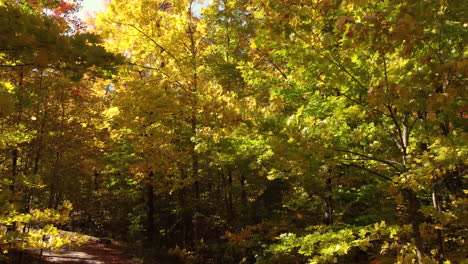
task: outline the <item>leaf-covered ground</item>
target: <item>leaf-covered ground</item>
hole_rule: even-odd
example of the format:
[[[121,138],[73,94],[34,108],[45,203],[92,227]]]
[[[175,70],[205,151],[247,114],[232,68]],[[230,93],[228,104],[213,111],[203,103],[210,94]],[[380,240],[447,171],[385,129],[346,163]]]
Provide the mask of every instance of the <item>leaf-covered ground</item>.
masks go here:
[[[123,253],[122,249],[116,246],[112,245],[107,245],[91,241],[86,243],[79,247],[72,249],[65,249],[58,252],[53,252],[47,251],[43,252],[42,260],[41,263],[72,263],[101,264],[133,264],[137,262],[131,260]],[[39,254],[38,250],[35,254]]]

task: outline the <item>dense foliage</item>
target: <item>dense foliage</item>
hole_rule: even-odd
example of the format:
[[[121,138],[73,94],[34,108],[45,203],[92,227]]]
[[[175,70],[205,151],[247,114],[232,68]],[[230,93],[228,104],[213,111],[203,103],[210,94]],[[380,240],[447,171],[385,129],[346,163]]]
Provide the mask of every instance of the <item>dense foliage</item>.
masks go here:
[[[57,233],[56,227],[122,240],[134,246],[147,263],[462,263],[467,255],[468,196],[466,173],[466,99],[468,16],[463,0],[216,0],[210,1],[112,0],[87,29],[73,15],[80,3],[65,1],[0,1],[0,250],[40,246],[42,234]],[[65,236],[56,246],[70,242]]]

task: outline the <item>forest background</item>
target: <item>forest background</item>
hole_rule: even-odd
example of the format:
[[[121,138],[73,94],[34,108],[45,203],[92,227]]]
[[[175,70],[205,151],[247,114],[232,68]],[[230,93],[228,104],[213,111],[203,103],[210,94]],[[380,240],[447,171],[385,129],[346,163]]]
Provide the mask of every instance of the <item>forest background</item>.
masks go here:
[[[42,234],[58,234],[60,228],[128,242],[147,263],[362,263],[462,263],[468,254],[466,245],[468,216],[466,165],[466,94],[468,18],[465,0],[213,0],[197,14],[194,9],[202,4],[187,0],[114,0],[86,26],[76,15],[80,1],[46,0],[0,0],[0,254],[16,249],[43,246]],[[63,236],[48,246],[58,248],[72,239]]]

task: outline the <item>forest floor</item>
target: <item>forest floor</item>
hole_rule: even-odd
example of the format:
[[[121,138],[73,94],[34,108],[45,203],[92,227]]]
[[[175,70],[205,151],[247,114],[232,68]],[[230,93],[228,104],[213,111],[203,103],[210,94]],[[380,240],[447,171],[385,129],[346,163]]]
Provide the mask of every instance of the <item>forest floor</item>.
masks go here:
[[[128,258],[123,251],[123,249],[115,245],[108,245],[90,241],[80,246],[72,249],[63,249],[58,252],[48,251],[43,252],[39,263],[43,264],[50,263],[77,264],[134,264],[139,263]],[[34,253],[38,256],[41,252],[37,249]]]

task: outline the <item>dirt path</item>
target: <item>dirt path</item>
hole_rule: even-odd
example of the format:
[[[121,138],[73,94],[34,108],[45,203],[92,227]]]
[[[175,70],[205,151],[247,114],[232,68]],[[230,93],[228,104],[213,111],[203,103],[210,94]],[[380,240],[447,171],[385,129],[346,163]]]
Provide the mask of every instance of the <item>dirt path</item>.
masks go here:
[[[135,264],[136,262],[132,261],[127,257],[115,246],[110,245],[106,245],[94,242],[88,242],[83,245],[79,247],[72,250],[64,250],[57,252],[43,251],[41,263],[84,264]]]

